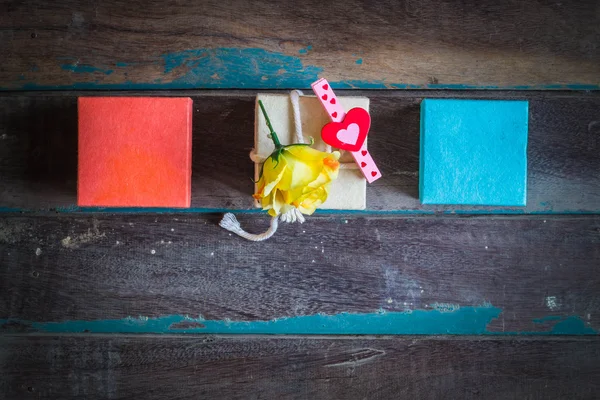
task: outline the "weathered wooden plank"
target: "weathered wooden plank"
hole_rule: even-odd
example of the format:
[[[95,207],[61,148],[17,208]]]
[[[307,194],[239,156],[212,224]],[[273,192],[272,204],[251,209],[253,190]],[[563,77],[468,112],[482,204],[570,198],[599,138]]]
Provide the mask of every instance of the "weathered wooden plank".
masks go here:
[[[183,1],[104,1],[100,3],[90,1],[58,0],[53,2],[9,1],[0,5],[0,53],[3,57],[0,73],[0,89],[63,89],[306,88],[319,76],[326,76],[336,88],[559,88],[600,89],[600,48],[597,28],[600,23],[596,0],[562,3],[543,1],[454,1],[424,0],[417,2],[387,0],[374,3],[355,0],[341,2],[303,1]]]
[[[526,208],[507,209],[513,212],[600,212],[600,94],[586,93],[435,91],[424,92],[390,91],[360,91],[361,95],[370,96],[373,124],[368,146],[385,176],[367,188],[367,206],[369,210],[398,210],[406,212],[425,212],[459,210],[473,210],[496,212],[499,208],[423,206],[418,202],[419,135],[419,104],[424,97],[443,97],[521,99],[530,100],[530,125],[528,155],[528,204]],[[0,208],[39,209],[72,208],[76,202],[77,134],[77,118],[76,97],[82,92],[69,94],[0,95]],[[254,99],[256,91],[243,92],[163,92],[141,93],[147,95],[192,95],[194,102],[192,207],[206,209],[252,209],[253,169],[247,154],[253,145]],[[111,95],[131,94],[126,92],[111,93]],[[357,94],[353,91],[339,94]]]
[[[251,243],[227,232],[217,225],[221,215],[120,214],[112,215],[3,215],[0,219],[0,326],[9,331],[76,332],[182,332],[399,334],[501,334],[505,333],[598,334],[600,277],[597,273],[600,256],[600,216],[532,217],[312,217],[303,225],[283,225],[275,236],[264,243]],[[249,231],[261,231],[268,225],[266,216],[246,215],[239,219]]]
[[[597,338],[513,339],[383,337],[375,339],[358,338],[257,337],[169,336],[17,336],[1,335],[0,340],[0,395],[7,400],[34,396],[39,399],[72,398],[103,399],[130,398],[157,399],[209,398],[316,399],[412,398],[425,399],[455,398],[466,399],[594,399],[600,389],[600,342]]]

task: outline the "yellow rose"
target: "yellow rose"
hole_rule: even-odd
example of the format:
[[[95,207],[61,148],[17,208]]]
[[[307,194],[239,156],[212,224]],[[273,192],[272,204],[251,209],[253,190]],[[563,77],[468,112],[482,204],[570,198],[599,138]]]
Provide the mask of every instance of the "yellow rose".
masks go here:
[[[328,196],[330,183],[338,177],[340,152],[327,153],[316,150],[305,144],[282,146],[261,101],[258,102],[270,131],[270,136],[275,146],[275,150],[263,163],[258,183],[257,181],[258,191],[252,196],[260,202],[263,210],[268,210],[269,214],[274,217],[293,211],[292,215],[299,212],[303,214],[311,215],[317,207],[324,203]]]
[[[328,153],[316,150],[305,144],[297,144],[286,146],[276,146],[276,151],[263,163],[261,176],[258,182],[258,191],[252,196],[261,203],[263,209],[268,211],[271,216],[277,216],[296,208],[303,214],[311,215],[317,207],[324,203],[328,196],[330,183],[338,177],[340,152]]]

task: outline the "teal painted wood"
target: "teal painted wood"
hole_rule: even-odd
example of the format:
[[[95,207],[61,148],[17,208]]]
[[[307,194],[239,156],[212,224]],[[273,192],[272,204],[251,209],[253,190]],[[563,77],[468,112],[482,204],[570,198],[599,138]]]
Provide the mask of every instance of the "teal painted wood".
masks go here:
[[[207,320],[202,317],[194,317],[187,315],[170,315],[153,318],[139,316],[113,320],[76,320],[51,322],[39,322],[16,319],[0,319],[0,331],[5,333],[24,332],[51,333],[118,333],[163,334],[183,333],[190,334],[241,334],[318,335],[493,335],[497,336],[528,335],[599,335],[597,331],[590,327],[578,316],[550,316],[533,320],[537,324],[552,322],[547,330],[533,331],[503,332],[488,330],[487,326],[502,313],[501,309],[488,305],[477,307],[462,307],[450,304],[434,304],[434,310],[412,310],[408,312],[387,312],[383,310],[379,312],[366,314],[344,313],[333,315],[322,314],[280,318],[264,321]]]
[[[596,1],[586,0],[569,7],[556,3],[481,0],[476,5],[428,0],[418,2],[387,0],[370,3],[358,0],[339,2],[305,1],[301,2],[261,1],[196,2],[130,1],[126,4],[109,0],[99,4],[69,0],[57,0],[50,3],[10,2],[0,12],[0,52],[4,57],[0,77],[2,90],[133,89],[244,88],[265,89],[309,88],[309,84],[319,76],[327,77],[335,89],[548,89],[599,90],[600,53],[597,43],[598,14]]]
[[[0,331],[7,332],[96,333],[165,333],[374,334],[595,335],[599,332],[594,303],[600,282],[595,271],[599,255],[600,219],[594,216],[526,217],[443,217],[313,216],[302,226],[284,224],[274,238],[259,244],[245,241],[217,226],[221,215],[171,214],[5,215],[0,218]],[[242,226],[253,233],[263,230],[269,219],[255,215],[239,215]]]
[[[23,74],[17,82],[0,82],[0,91],[21,90],[162,90],[197,89],[310,89],[310,84],[324,76],[323,68],[317,65],[306,65],[300,56],[293,56],[258,48],[201,48],[160,55],[160,64],[164,66],[163,77],[149,80],[106,82],[103,77],[119,72],[123,73],[136,65],[124,61],[116,60],[106,65],[79,64],[75,57],[71,63],[64,63],[65,59],[56,61],[61,70],[86,78],[69,84],[50,85],[37,82],[28,77],[27,73]],[[478,89],[529,90],[600,90],[600,84],[571,83],[559,84],[504,85],[441,83],[426,83],[418,84],[399,81],[349,79],[351,80],[329,80],[333,89],[437,89],[468,90]],[[172,71],[186,71],[174,78]],[[354,62],[358,65],[362,65],[363,61],[360,57]]]

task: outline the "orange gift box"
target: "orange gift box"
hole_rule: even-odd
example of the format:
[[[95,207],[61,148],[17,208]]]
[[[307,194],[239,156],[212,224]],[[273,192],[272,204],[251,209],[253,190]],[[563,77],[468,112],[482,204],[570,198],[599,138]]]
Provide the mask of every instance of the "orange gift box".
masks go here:
[[[78,155],[78,206],[115,207],[190,207],[191,196],[192,100],[187,98],[142,97],[80,97],[78,101],[78,126],[79,132]]]

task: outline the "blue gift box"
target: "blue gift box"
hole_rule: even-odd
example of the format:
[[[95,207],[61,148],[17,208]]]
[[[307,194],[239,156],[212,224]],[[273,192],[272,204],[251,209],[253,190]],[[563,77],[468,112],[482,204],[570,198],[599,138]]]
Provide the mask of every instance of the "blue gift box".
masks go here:
[[[419,183],[420,187],[420,199],[423,204],[526,206],[527,162],[528,101],[466,100],[444,99],[424,99],[421,104],[420,161]]]

